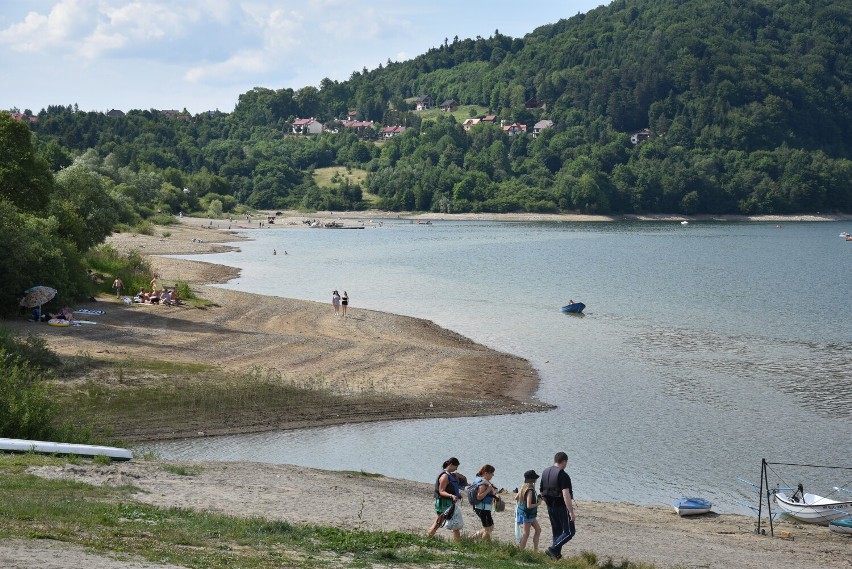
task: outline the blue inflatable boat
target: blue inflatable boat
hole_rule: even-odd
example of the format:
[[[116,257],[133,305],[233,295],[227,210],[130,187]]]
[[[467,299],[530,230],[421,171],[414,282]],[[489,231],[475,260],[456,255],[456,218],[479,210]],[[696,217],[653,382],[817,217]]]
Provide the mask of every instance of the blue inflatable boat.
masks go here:
[[[564,313],[573,313],[577,314],[582,313],[586,306],[582,303],[576,302],[578,303],[573,303],[562,307],[561,310]]]

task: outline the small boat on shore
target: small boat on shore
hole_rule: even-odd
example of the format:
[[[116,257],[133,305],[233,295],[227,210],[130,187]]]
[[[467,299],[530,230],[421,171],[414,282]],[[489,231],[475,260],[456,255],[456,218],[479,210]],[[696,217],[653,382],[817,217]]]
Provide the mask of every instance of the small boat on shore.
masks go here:
[[[712,505],[710,501],[703,498],[695,497],[683,497],[673,504],[674,508],[678,515],[683,516],[698,515],[710,512]]]
[[[852,517],[846,517],[841,519],[832,521],[829,524],[829,529],[834,532],[839,533],[848,534],[852,535]]]
[[[0,452],[23,453],[33,452],[43,454],[72,455],[87,457],[106,456],[114,460],[129,460],[133,458],[133,454],[131,450],[115,447],[81,444],[52,442],[20,439],[0,438]]]
[[[586,306],[585,304],[579,302],[575,303],[571,303],[562,307],[561,310],[564,313],[569,313],[578,314],[582,313]]]
[[[832,522],[852,517],[852,500],[846,501],[839,501],[813,494],[803,492],[800,485],[798,490],[791,497],[780,491],[775,492],[774,496],[777,504],[786,514],[802,522],[824,525],[828,525]]]

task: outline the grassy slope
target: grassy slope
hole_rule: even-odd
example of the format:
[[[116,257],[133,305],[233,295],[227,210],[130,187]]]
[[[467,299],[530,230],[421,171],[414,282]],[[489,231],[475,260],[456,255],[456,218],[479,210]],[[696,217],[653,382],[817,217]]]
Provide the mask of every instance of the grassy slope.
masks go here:
[[[166,562],[190,567],[271,569],[285,567],[307,568],[330,567],[463,567],[497,569],[551,566],[544,554],[521,550],[511,545],[464,540],[455,544],[399,532],[378,532],[315,526],[294,526],[285,521],[274,521],[258,518],[246,519],[180,509],[165,509],[142,504],[133,499],[134,487],[101,487],[61,480],[48,480],[26,473],[28,466],[55,465],[82,461],[30,455],[0,455],[0,538],[51,539],[77,544],[103,552],[136,555],[153,562]],[[591,554],[584,554],[576,558],[564,560],[560,567],[579,569],[605,568],[638,569],[637,564],[599,564]],[[163,468],[179,475],[194,476],[198,471],[163,464]]]

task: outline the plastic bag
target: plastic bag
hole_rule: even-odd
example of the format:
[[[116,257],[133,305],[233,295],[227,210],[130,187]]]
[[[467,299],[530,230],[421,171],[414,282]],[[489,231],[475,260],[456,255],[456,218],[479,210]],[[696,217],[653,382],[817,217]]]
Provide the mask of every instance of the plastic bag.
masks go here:
[[[499,497],[495,497],[495,499],[493,503],[494,511],[497,512],[501,512],[505,511],[505,502],[501,499]]]
[[[515,508],[515,512],[514,516],[515,522],[515,535],[516,543],[520,543],[523,533],[522,535],[523,518],[520,512],[519,508],[519,504],[516,503]]]
[[[462,514],[462,509],[459,504],[455,504],[454,509],[451,516],[447,520],[444,526],[445,529],[452,530],[461,530],[464,524]]]

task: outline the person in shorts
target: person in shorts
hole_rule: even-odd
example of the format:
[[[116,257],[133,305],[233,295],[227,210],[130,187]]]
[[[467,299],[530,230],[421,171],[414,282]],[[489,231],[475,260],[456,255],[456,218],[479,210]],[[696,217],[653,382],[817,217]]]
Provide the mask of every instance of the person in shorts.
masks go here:
[[[533,537],[533,550],[538,551],[541,529],[539,521],[537,520],[538,508],[542,498],[535,492],[536,481],[540,476],[533,470],[529,470],[524,473],[524,483],[521,487],[516,497],[517,505],[517,523],[522,525],[519,545],[520,549],[525,549],[531,530],[534,530]]]
[[[427,537],[432,537],[445,522],[451,513],[451,508],[459,507],[460,493],[460,484],[456,472],[460,464],[458,458],[452,457],[443,463],[441,472],[436,479],[434,491],[436,519],[427,532]],[[461,537],[459,529],[453,529],[453,541],[458,541]]]
[[[476,502],[474,505],[474,511],[480,519],[482,523],[482,529],[475,533],[475,537],[480,537],[487,541],[491,539],[494,523],[492,514],[494,507],[494,503],[499,500],[498,492],[496,487],[491,482],[495,472],[495,468],[489,464],[485,464],[480,469],[474,478],[472,485],[476,487]]]

